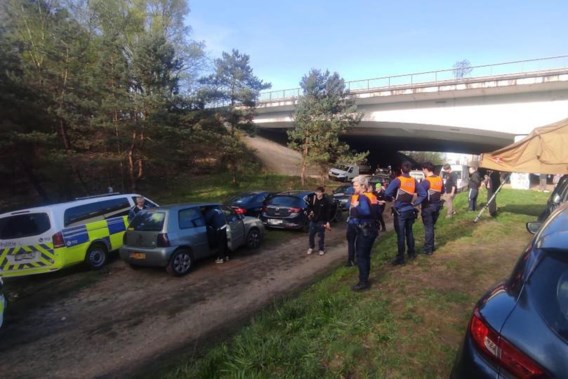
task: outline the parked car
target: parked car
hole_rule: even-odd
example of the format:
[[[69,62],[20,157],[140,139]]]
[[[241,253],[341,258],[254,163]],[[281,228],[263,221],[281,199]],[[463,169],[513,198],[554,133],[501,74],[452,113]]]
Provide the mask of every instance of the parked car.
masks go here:
[[[308,207],[308,200],[311,196],[315,196],[314,191],[288,191],[275,194],[268,200],[264,209],[260,216],[260,218],[266,227],[282,229],[300,229],[308,231],[309,221],[307,217],[306,211]],[[330,212],[332,216],[331,222],[335,222],[342,218],[342,213],[338,202],[331,196],[327,195],[332,205]]]
[[[139,212],[132,221],[124,235],[124,243],[120,251],[120,255],[123,260],[134,266],[156,266],[165,267],[169,273],[178,276],[187,274],[197,260],[212,256],[217,253],[216,242],[206,224],[204,214],[209,208],[218,208],[222,210],[226,219],[228,247],[231,252],[244,245],[254,249],[259,246],[264,235],[264,226],[259,219],[238,214],[230,207],[212,203],[192,203],[171,205],[147,210]]]
[[[51,272],[76,264],[83,263],[93,269],[101,269],[106,263],[110,252],[121,248],[124,233],[128,224],[127,217],[131,208],[135,205],[138,194],[104,194],[97,196],[87,197],[68,202],[48,205],[9,212],[0,215],[0,276],[12,277]],[[145,199],[147,206],[154,207],[158,205],[149,199]]]
[[[419,182],[423,181],[425,176],[424,174],[421,170],[411,170],[409,173],[409,175],[415,179]]]
[[[547,201],[547,204],[545,209],[538,218],[538,221],[542,222],[547,219],[550,214],[561,204],[568,200],[568,175],[563,175],[560,179]]]
[[[354,193],[354,187],[350,184],[345,184],[347,185],[342,185],[333,190],[333,198],[338,202],[338,206],[343,210],[348,210],[350,205],[350,201],[351,197]]]
[[[527,223],[527,229],[535,235],[519,259],[510,277],[494,286],[477,302],[467,328],[464,341],[458,352],[450,377],[455,379],[466,378],[565,378],[568,372],[568,299],[568,203],[564,203],[543,223],[537,222]]]
[[[230,206],[234,209],[237,214],[242,214],[248,216],[255,217],[259,216],[268,198],[274,194],[273,192],[263,191],[256,191],[252,192],[248,192],[242,193],[229,199],[225,204]]]

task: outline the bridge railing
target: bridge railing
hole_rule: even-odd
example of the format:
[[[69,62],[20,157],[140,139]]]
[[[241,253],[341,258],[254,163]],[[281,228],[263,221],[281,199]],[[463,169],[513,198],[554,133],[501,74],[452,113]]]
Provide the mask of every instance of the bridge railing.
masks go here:
[[[387,90],[391,88],[403,86],[410,86],[422,84],[428,84],[435,85],[450,81],[470,80],[475,78],[508,76],[512,74],[519,74],[532,72],[547,71],[557,69],[568,68],[568,55],[543,58],[466,67],[465,68],[469,73],[460,78],[460,73],[458,68],[381,77],[360,80],[346,81],[346,86],[350,91],[357,92],[378,89]],[[266,91],[261,93],[259,101],[266,102],[290,99],[298,97],[302,94],[302,88],[293,88],[284,90]]]

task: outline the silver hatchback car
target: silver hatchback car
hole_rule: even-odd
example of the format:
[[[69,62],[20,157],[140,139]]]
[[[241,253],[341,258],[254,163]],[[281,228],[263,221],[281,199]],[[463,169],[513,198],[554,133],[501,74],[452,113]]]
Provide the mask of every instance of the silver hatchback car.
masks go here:
[[[195,261],[201,259],[215,255],[218,251],[216,238],[211,225],[206,224],[205,215],[212,210],[217,211],[222,211],[221,219],[225,221],[227,237],[227,245],[231,252],[244,245],[250,248],[258,248],[264,236],[264,226],[259,219],[236,214],[230,207],[212,203],[191,203],[189,204],[177,204],[150,209],[139,212],[131,222],[124,235],[124,243],[120,251],[120,255],[123,260],[134,266],[156,266],[165,267],[169,273],[178,276],[187,274]]]

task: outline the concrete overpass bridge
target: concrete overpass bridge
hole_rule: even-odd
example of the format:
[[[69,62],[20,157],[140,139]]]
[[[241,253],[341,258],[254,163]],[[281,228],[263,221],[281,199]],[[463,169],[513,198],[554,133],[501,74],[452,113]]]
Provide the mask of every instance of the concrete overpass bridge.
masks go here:
[[[359,127],[350,129],[344,138],[353,147],[359,150],[370,150],[371,154],[388,155],[400,150],[450,152],[476,154],[494,150],[512,143],[516,135],[528,134],[532,129],[568,117],[568,56],[556,57],[471,67],[472,77],[455,78],[455,70],[445,70],[346,82],[360,112],[365,114]],[[285,131],[292,126],[292,116],[301,89],[295,89],[262,93],[255,120],[260,135],[284,143],[287,139]]]

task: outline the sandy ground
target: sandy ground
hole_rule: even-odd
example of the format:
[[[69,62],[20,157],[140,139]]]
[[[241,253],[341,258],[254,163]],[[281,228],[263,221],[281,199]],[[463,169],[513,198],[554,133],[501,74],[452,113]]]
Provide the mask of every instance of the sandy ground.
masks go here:
[[[301,155],[297,152],[270,140],[262,137],[257,136],[255,137],[245,137],[245,141],[248,146],[255,150],[255,155],[262,161],[266,171],[279,174],[299,176],[300,174]],[[307,170],[309,176],[315,176],[319,175],[316,169],[311,168]]]

